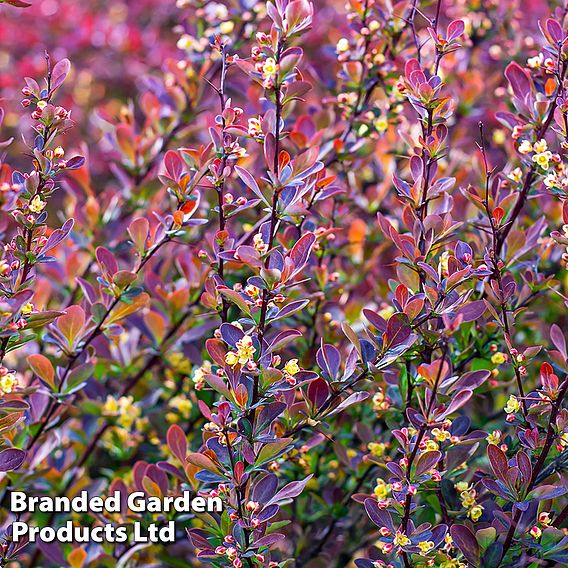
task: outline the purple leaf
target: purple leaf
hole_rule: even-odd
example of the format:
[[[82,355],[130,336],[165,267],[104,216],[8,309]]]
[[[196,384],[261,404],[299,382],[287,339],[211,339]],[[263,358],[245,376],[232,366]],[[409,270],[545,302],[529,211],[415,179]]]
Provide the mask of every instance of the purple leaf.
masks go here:
[[[386,526],[391,532],[395,531],[391,516],[386,510],[380,509],[376,500],[372,498],[367,498],[364,503],[365,509],[369,517],[373,523],[379,527]]]
[[[52,71],[52,82],[51,87],[53,91],[61,86],[65,80],[70,70],[71,66],[70,61],[65,58],[56,63]]]
[[[301,494],[304,489],[306,485],[312,477],[312,475],[310,475],[301,481],[294,481],[288,484],[282,489],[271,499],[267,502],[265,506],[273,504],[280,504],[288,502],[295,497]]]
[[[338,350],[334,346],[322,343],[322,344],[316,355],[316,360],[322,371],[323,376],[329,380],[333,381],[338,378],[341,360],[341,356]]]
[[[524,69],[516,62],[511,62],[507,67],[505,71],[505,75],[516,98],[524,102],[525,97],[532,91],[532,82]]]
[[[450,533],[455,544],[463,554],[467,561],[474,566],[479,566],[480,552],[479,546],[475,537],[471,530],[467,526],[459,524],[455,524],[450,527]]]
[[[294,267],[293,274],[296,274],[304,268],[316,239],[315,235],[312,233],[307,233],[298,240],[288,254],[288,257],[293,261]]]
[[[565,336],[560,328],[557,324],[552,324],[550,332],[550,337],[552,342],[556,348],[562,355],[565,360],[568,359]]]
[[[20,449],[14,448],[8,448],[0,452],[0,472],[5,472],[12,471],[18,468],[22,464],[26,457],[26,452]]]
[[[508,469],[508,461],[506,456],[504,452],[498,446],[490,444],[487,449],[488,457],[493,471],[496,477],[501,480],[505,482]]]
[[[408,339],[411,334],[411,329],[409,324],[409,320],[407,315],[403,313],[396,313],[391,316],[388,321],[385,333],[383,335],[383,340],[386,348],[395,347]]]
[[[435,467],[435,466],[440,460],[442,455],[440,451],[428,451],[421,454],[417,460],[415,468],[415,475],[418,477],[424,473]]]

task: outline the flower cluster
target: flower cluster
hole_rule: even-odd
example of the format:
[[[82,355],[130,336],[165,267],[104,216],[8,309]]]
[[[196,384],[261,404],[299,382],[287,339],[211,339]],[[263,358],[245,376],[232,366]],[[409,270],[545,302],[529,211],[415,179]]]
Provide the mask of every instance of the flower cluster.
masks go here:
[[[254,3],[162,1],[76,3],[71,0],[3,0],[0,45],[0,325],[0,496],[3,506],[0,565],[96,567],[162,565],[225,568],[286,568],[316,566],[372,568],[568,565],[568,355],[565,312],[568,305],[568,16],[565,10],[514,0],[495,2],[421,2],[280,0]],[[142,547],[109,543],[16,543],[10,537],[9,491],[72,497],[87,486],[106,494],[138,491],[163,498],[191,494],[220,498],[224,510],[207,514],[80,514],[70,519],[77,524],[175,521],[176,543]],[[64,526],[65,514],[22,513],[30,525]]]

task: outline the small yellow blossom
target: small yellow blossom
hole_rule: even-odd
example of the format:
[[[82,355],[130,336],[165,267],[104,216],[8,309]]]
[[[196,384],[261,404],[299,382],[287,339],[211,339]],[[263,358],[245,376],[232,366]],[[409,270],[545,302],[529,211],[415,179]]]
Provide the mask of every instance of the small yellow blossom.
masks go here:
[[[394,538],[393,543],[396,546],[405,547],[403,546],[408,546],[411,542],[411,540],[403,533],[399,531],[397,531]]]
[[[491,433],[487,434],[487,440],[488,444],[493,445],[499,445],[501,441],[501,432],[498,430],[496,430]]]
[[[547,188],[552,188],[556,186],[558,186],[558,179],[555,173],[552,173],[547,175],[544,179],[544,183]]]
[[[229,20],[228,21],[222,22],[219,27],[221,33],[224,34],[229,34],[233,31],[234,27],[234,22]]]
[[[252,337],[248,335],[244,335],[236,344],[238,361],[241,365],[244,365],[250,361],[253,357],[254,353],[256,352],[256,348],[253,346]]]
[[[507,360],[507,356],[503,353],[502,352],[498,352],[493,354],[491,358],[491,362],[496,365],[498,365],[502,364]]]
[[[103,415],[110,416],[118,414],[118,404],[117,399],[110,395],[108,395],[104,404],[102,410]]]
[[[433,541],[422,541],[418,543],[418,546],[423,554],[427,554],[429,552],[433,549],[435,545]]]
[[[8,372],[0,377],[0,390],[2,394],[8,394],[12,393],[14,389],[17,384],[17,380],[14,372]]]
[[[183,396],[177,396],[170,399],[169,406],[178,410],[178,411],[184,418],[188,418],[192,409],[193,405],[192,401],[187,398]]]
[[[435,440],[439,442],[443,442],[447,440],[451,437],[451,435],[449,431],[437,428],[432,429],[432,433],[434,436]]]
[[[30,202],[28,206],[30,211],[37,214],[41,213],[46,206],[46,202],[42,200],[40,196],[39,195],[35,195],[33,199]]]
[[[437,451],[439,448],[438,444],[433,440],[429,440],[425,442],[426,450],[427,451]]]
[[[252,137],[259,136],[262,132],[262,125],[260,117],[253,117],[248,119],[248,135]]]
[[[540,538],[542,534],[542,530],[538,527],[537,526],[533,526],[529,531],[531,536],[536,539]]]
[[[523,140],[520,144],[518,150],[521,154],[528,154],[532,152],[533,150],[532,144],[527,140]]]
[[[523,174],[522,169],[518,167],[508,174],[509,179],[510,179],[518,183],[519,182],[521,181]]]
[[[225,356],[225,361],[229,366],[234,367],[239,362],[239,358],[235,352],[228,352]]]
[[[284,368],[285,372],[293,376],[293,375],[297,374],[300,370],[300,368],[298,364],[298,359],[294,358],[295,359],[291,359],[285,364]]]
[[[473,507],[468,511],[467,515],[471,520],[475,522],[476,521],[482,516],[483,512],[483,508],[481,505],[477,505]]]
[[[383,443],[371,442],[367,445],[369,450],[374,456],[380,457],[384,455],[386,447],[386,444]]]
[[[520,402],[516,396],[512,395],[511,394],[504,409],[507,414],[512,414],[517,412],[520,410],[521,406]]]
[[[373,124],[375,128],[378,132],[382,133],[386,131],[388,127],[388,120],[385,116],[381,116],[374,121]]]
[[[29,302],[22,306],[21,311],[22,315],[28,315],[34,311],[35,307],[33,303]]]
[[[264,63],[262,70],[263,70],[263,76],[265,80],[273,78],[277,74],[278,66],[274,58],[267,58]]]
[[[382,478],[378,478],[374,490],[374,494],[378,500],[384,500],[387,496],[391,489],[391,485],[386,483]]]
[[[548,149],[547,143],[545,139],[541,139],[533,145],[533,148],[534,152],[539,153],[543,153],[547,151]]]
[[[336,49],[338,53],[342,53],[347,51],[348,49],[349,51],[349,43],[348,39],[344,38],[342,38],[337,42],[336,47]]]
[[[187,34],[183,34],[180,38],[177,43],[177,48],[183,50],[187,50],[191,49],[194,44],[194,38]]]
[[[532,161],[538,164],[542,169],[547,170],[549,167],[549,163],[552,158],[552,154],[549,150],[544,152],[533,155]]]

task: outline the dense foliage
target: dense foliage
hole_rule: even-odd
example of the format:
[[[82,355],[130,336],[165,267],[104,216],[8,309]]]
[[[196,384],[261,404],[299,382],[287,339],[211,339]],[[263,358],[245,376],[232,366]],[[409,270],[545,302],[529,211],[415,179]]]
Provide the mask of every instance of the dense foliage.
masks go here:
[[[566,341],[568,294],[568,8],[561,3],[514,0],[363,0],[175,1],[0,0],[0,495],[3,525],[0,566],[178,566],[319,568],[568,566],[568,351]],[[176,544],[53,543],[15,544],[11,539],[10,490],[22,490],[31,495],[73,496],[85,489],[97,495],[143,491],[150,496],[175,496],[186,490],[223,499],[222,514],[123,513],[73,514],[76,525],[177,520]],[[22,516],[33,525],[59,527],[70,518],[63,514],[34,512]]]

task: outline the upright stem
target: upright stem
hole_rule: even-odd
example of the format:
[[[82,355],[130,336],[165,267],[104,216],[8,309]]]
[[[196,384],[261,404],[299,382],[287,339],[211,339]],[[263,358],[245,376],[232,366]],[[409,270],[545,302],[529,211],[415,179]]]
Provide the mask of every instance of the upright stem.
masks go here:
[[[281,93],[279,79],[279,73],[277,71],[275,81],[275,153],[272,167],[276,185],[273,190],[269,230],[268,251],[272,249],[278,221],[278,215],[277,211],[279,192],[279,165],[280,143],[280,125],[282,113]],[[265,332],[267,311],[270,294],[268,290],[264,288],[263,292],[260,316],[258,327],[258,338],[261,355],[263,350],[263,344]],[[259,378],[258,375],[254,378],[252,402],[254,406],[258,400],[259,394]],[[279,40],[276,55],[276,64],[279,65],[280,59],[284,45],[283,40]],[[267,256],[264,267],[269,268],[269,256]]]

